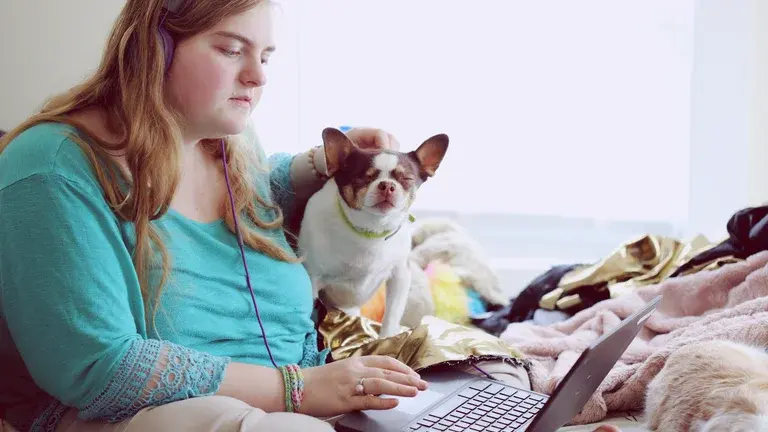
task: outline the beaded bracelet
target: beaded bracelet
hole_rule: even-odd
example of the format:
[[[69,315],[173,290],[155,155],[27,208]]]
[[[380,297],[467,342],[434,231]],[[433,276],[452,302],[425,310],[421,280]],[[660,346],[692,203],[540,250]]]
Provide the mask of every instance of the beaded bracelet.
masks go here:
[[[285,404],[287,412],[298,412],[302,402],[304,394],[304,380],[302,372],[298,365],[292,364],[293,365],[281,366],[280,370],[283,376],[284,384]]]

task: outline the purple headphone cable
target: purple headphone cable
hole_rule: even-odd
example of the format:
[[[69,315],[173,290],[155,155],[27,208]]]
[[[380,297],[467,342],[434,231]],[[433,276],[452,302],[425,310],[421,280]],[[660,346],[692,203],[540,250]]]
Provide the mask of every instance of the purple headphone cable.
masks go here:
[[[279,368],[274,358],[267,340],[266,332],[263,325],[255,297],[254,291],[251,285],[249,273],[246,261],[244,246],[238,223],[238,218],[235,209],[235,204],[230,182],[229,177],[225,141],[221,139],[222,160],[227,188],[231,207],[235,230],[245,273],[246,283],[250,293],[255,313],[262,332],[262,337],[271,361],[275,368]]]

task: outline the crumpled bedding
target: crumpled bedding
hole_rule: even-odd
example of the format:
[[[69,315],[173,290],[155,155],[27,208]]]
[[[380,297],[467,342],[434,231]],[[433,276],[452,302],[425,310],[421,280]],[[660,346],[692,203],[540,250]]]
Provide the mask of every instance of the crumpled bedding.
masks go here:
[[[531,363],[531,382],[534,391],[551,394],[584,349],[658,294],[664,295],[658,310],[646,321],[643,329],[571,424],[585,424],[604,420],[609,413],[643,409],[645,393],[648,384],[663,366],[669,355],[681,346],[707,340],[724,339],[768,346],[768,251],[751,256],[745,261],[728,264],[714,270],[700,272],[667,280],[661,283],[638,288],[617,298],[602,301],[565,321],[546,326],[537,326],[530,323],[511,323],[500,338],[521,351]]]

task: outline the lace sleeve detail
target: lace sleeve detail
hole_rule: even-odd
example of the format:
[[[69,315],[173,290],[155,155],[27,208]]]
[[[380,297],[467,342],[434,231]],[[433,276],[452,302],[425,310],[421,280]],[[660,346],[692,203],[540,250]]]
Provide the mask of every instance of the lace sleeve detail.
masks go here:
[[[206,396],[215,394],[223,378],[225,370],[231,359],[227,357],[219,357],[185,348],[171,343],[154,340],[138,340],[133,343],[120,363],[114,376],[103,391],[79,413],[79,418],[86,420],[101,419],[111,422],[118,422],[131,417],[144,408],[199,396]]]
[[[321,351],[318,350],[318,341],[317,332],[313,331],[307,335],[304,344],[303,356],[299,366],[302,368],[306,368],[320,366],[326,363],[326,360],[330,350],[326,348]]]

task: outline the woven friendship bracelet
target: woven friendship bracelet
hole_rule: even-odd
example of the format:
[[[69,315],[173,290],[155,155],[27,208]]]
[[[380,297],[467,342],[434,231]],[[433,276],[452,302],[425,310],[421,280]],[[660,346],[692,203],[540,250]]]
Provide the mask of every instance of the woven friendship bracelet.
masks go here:
[[[298,411],[301,405],[303,399],[304,393],[304,380],[303,375],[299,366],[297,365],[292,365],[289,367],[292,371],[292,375],[294,378],[292,381],[292,400],[295,410]]]
[[[287,412],[298,412],[302,402],[304,394],[304,379],[300,368],[296,365],[288,365],[286,366],[281,366],[280,369],[283,375],[284,383],[285,404]]]
[[[300,368],[296,365],[288,365],[287,368],[291,378],[291,391],[290,393],[291,397],[291,401],[294,411],[298,411],[302,401],[303,397],[303,377],[301,373]]]
[[[284,383],[284,394],[285,412],[294,412],[291,395],[291,384],[290,380],[291,380],[289,372],[285,366],[281,366],[280,370],[282,374]]]

